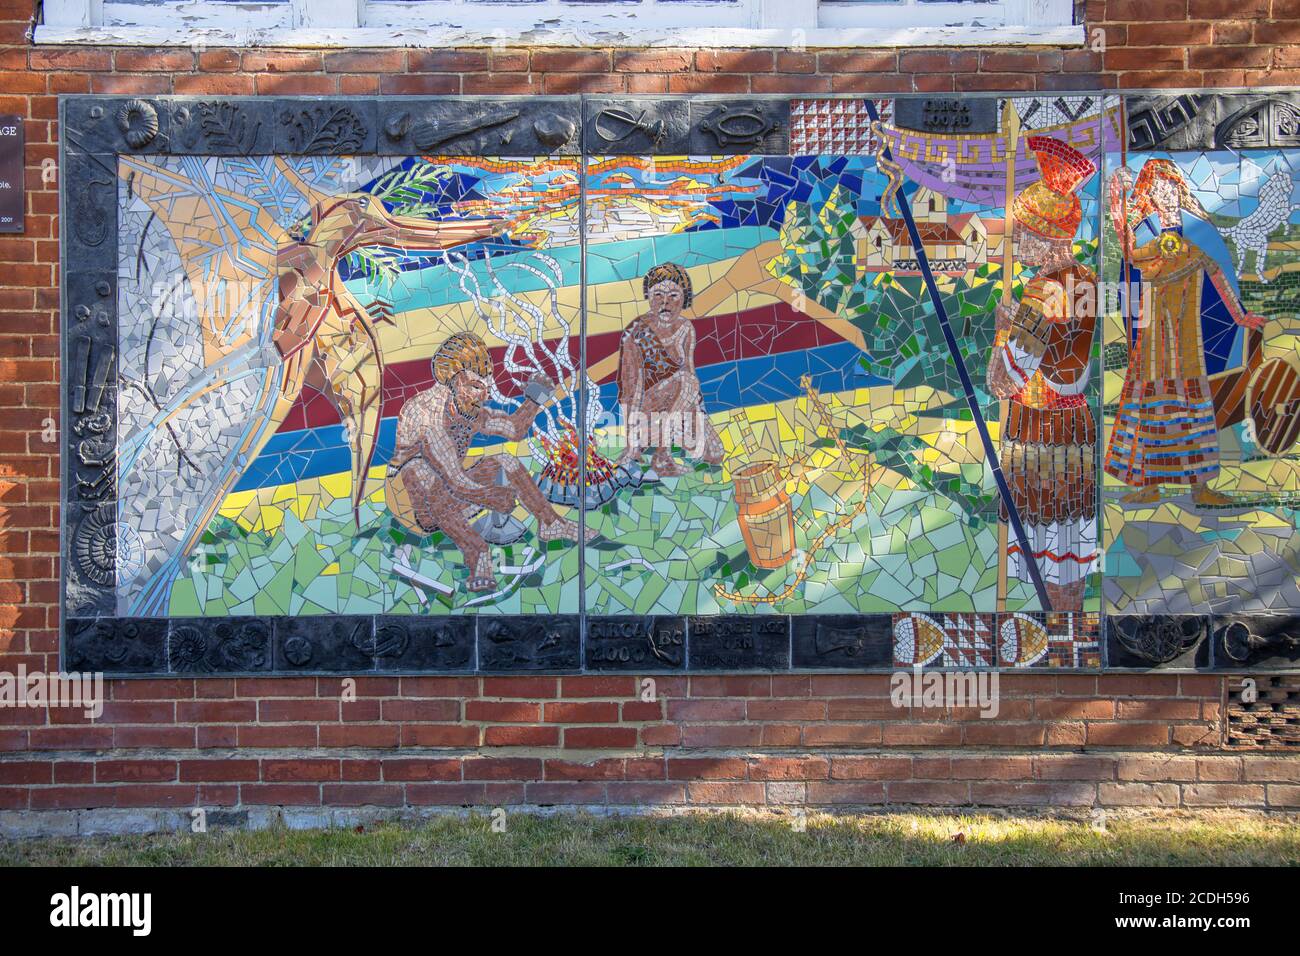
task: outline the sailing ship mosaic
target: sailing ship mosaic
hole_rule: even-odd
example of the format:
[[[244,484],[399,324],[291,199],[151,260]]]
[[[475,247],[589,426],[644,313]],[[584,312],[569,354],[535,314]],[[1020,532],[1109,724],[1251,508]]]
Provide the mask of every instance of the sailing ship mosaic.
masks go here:
[[[65,98],[66,497],[65,654],[69,663],[116,671],[725,669],[805,667],[1294,667],[1300,664],[1300,452],[1300,98],[1289,94],[774,99],[228,100]]]

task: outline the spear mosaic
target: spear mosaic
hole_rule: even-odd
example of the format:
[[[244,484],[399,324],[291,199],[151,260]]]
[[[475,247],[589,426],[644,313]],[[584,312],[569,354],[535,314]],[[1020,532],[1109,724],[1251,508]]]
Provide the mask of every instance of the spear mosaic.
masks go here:
[[[970,376],[933,274],[906,194],[900,189],[892,196],[904,222],[917,259],[917,264],[943,336],[961,383],[965,399],[1000,496],[1008,515],[1010,527],[1023,554],[1030,555],[1034,553],[1002,468]],[[1042,610],[1051,610],[1051,605],[1042,576],[1034,560],[1026,564]],[[893,164],[894,159],[886,138],[882,135],[880,143],[880,157],[887,163]],[[874,101],[867,98],[868,115],[873,124],[878,124],[880,120]],[[1005,554],[999,554],[998,561],[1005,561]],[[1010,275],[1005,280],[1009,285]],[[1010,196],[1005,198],[1009,205]]]

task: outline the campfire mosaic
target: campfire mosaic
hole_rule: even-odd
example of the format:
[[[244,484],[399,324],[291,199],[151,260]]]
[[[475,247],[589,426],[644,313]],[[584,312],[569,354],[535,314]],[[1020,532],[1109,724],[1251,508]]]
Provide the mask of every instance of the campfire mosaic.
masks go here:
[[[85,173],[66,198],[76,219],[68,240],[69,636],[91,659],[112,658],[112,621],[140,621],[125,670],[371,667],[521,669],[840,666],[1100,668],[1110,640],[1112,666],[1292,666],[1300,655],[1283,626],[1220,636],[1210,615],[1300,609],[1295,538],[1300,387],[1295,291],[1299,108],[1244,95],[1147,100],[1078,94],[1058,97],[710,102],[466,102],[251,105],[85,98],[68,101],[67,163]],[[1169,615],[1204,615],[1204,625],[1159,629]],[[244,620],[273,621],[250,638]],[[239,650],[223,668],[217,646]]]
[[[571,465],[582,380],[578,368],[578,176],[577,159],[129,157],[119,158],[119,307],[121,311],[119,429],[120,523],[139,552],[138,573],[118,583],[121,613],[193,616],[408,612],[488,605],[507,612],[577,610],[577,526],[571,518]]]

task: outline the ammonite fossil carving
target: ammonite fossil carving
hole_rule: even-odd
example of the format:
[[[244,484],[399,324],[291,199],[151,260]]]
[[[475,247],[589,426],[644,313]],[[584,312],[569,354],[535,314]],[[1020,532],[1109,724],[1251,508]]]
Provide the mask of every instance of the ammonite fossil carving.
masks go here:
[[[173,628],[168,640],[168,656],[171,669],[179,671],[190,671],[202,668],[208,645],[205,637],[199,628],[185,625]]]
[[[73,554],[78,569],[87,579],[100,586],[107,587],[115,584],[117,561],[117,526],[115,505],[106,504],[86,514],[76,528],[73,541]]]
[[[159,130],[159,122],[156,110],[151,103],[139,99],[131,99],[122,104],[117,113],[117,124],[129,146],[134,149],[143,148],[153,141]]]

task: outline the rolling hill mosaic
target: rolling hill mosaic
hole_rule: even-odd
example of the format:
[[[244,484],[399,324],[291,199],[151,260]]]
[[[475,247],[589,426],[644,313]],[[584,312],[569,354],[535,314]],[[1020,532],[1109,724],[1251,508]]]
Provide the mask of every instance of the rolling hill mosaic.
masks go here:
[[[727,669],[806,667],[1295,667],[1300,660],[1300,561],[1296,534],[1300,425],[1300,97],[1235,94],[1149,97],[1082,94],[1037,97],[579,100],[202,100],[77,97],[64,101],[67,500],[66,657],[113,671]]]

